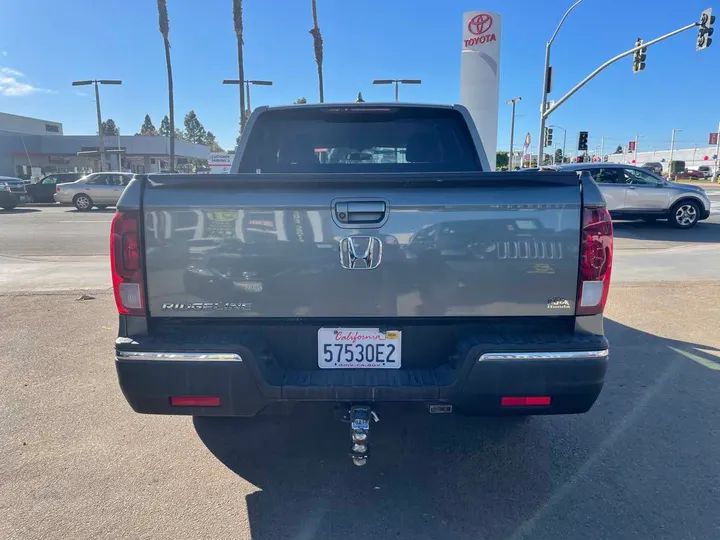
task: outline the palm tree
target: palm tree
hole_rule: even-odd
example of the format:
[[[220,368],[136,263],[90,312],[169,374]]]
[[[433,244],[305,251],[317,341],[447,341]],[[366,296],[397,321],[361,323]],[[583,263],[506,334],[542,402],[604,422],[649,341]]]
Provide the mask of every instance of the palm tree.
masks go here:
[[[246,122],[245,113],[244,78],[243,49],[244,42],[243,39],[243,27],[242,4],[242,0],[233,0],[233,18],[235,31],[237,39],[238,57],[238,72],[240,99],[240,130],[242,134]]]
[[[169,34],[169,24],[166,0],[157,0],[159,20],[159,28],[163,37],[164,43],[166,62],[168,77],[169,107],[169,122],[170,126],[169,130],[170,144],[170,171],[174,173],[175,167],[175,135],[174,112],[174,96],[172,70],[170,51]]]
[[[323,42],[320,30],[318,25],[316,5],[316,0],[311,0],[312,4],[313,24],[313,29],[310,30],[310,34],[313,36],[315,60],[316,60],[318,72],[319,98],[320,103],[324,103],[323,72],[322,68],[323,56]]]

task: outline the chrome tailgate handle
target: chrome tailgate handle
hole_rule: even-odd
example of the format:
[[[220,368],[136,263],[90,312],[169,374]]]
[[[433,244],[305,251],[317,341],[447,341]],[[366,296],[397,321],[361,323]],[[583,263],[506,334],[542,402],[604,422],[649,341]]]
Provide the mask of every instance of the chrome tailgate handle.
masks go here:
[[[382,222],[385,218],[386,212],[386,203],[383,201],[346,201],[335,203],[335,216],[338,221],[342,223],[353,224],[373,224]]]

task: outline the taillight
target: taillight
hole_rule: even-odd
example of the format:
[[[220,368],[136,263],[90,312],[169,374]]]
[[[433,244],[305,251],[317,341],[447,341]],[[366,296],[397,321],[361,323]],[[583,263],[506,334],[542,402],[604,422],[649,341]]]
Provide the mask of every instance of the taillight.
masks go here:
[[[612,265],[613,247],[613,229],[611,217],[607,208],[584,208],[580,255],[579,274],[576,310],[576,314],[583,315],[601,313],[605,306],[609,290]]]
[[[115,299],[119,314],[130,315],[145,315],[144,304],[144,295],[142,275],[139,227],[139,212],[133,211],[129,212],[117,212],[112,221],[110,242],[112,279]]]
[[[58,192],[62,191],[61,190],[60,186],[56,186],[56,187],[55,191]]]

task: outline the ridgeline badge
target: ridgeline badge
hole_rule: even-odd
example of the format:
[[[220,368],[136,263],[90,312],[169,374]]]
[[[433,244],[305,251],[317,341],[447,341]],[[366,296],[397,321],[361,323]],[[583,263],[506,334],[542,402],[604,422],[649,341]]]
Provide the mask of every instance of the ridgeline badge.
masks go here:
[[[570,309],[571,307],[570,302],[566,299],[559,297],[555,297],[548,300],[547,307],[549,309]]]

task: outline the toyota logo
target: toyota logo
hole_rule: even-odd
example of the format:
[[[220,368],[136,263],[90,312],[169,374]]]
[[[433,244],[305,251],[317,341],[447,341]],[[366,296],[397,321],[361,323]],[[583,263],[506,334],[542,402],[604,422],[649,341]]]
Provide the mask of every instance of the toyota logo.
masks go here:
[[[480,35],[485,33],[491,29],[493,22],[492,16],[486,13],[480,13],[471,19],[468,24],[468,28],[469,32],[476,35]]]

